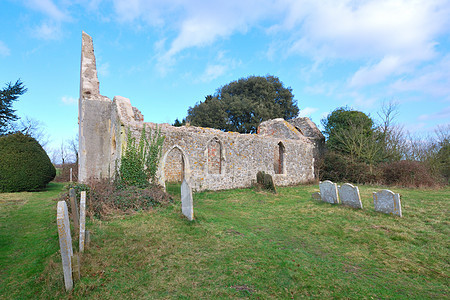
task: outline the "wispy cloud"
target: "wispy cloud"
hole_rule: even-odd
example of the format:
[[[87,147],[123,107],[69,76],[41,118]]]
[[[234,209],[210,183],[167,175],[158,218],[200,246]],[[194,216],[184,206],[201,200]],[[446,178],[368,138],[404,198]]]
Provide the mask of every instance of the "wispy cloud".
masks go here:
[[[418,119],[420,121],[434,120],[438,119],[450,120],[450,105],[442,110],[432,114],[424,114],[419,116]]]
[[[4,42],[0,41],[0,56],[5,56],[5,57],[10,55],[10,50]]]
[[[27,0],[23,2],[31,9],[41,12],[49,18],[56,21],[67,21],[71,19],[71,17],[60,9],[52,0]]]
[[[441,59],[433,63],[427,65],[419,69],[413,74],[407,77],[401,78],[397,80],[390,85],[390,88],[397,92],[419,92],[428,94],[433,96],[444,97],[448,100],[450,100],[450,54],[448,54]]]
[[[30,9],[42,13],[43,17],[39,25],[33,25],[31,31],[31,35],[35,38],[47,40],[55,40],[60,39],[63,35],[62,24],[66,22],[71,22],[74,20],[66,10],[66,7],[70,6],[70,2],[63,1],[58,3],[58,6],[53,0],[30,0],[28,1],[23,1],[24,5],[25,6]]]
[[[61,98],[61,102],[66,105],[73,105],[78,103],[78,99],[75,98],[70,96],[64,96]]]
[[[299,117],[308,117],[310,116],[317,111],[318,111],[318,108],[309,107],[305,107],[305,108],[300,110],[299,115]]]
[[[209,63],[206,67],[203,73],[198,79],[202,82],[210,82],[217,78],[218,78],[241,64],[241,62],[227,57],[225,51],[220,51],[217,56],[214,63]]]
[[[56,40],[60,38],[61,38],[62,34],[61,27],[59,23],[51,22],[53,21],[47,22],[44,21],[42,24],[32,29],[32,33],[33,37],[45,40]]]

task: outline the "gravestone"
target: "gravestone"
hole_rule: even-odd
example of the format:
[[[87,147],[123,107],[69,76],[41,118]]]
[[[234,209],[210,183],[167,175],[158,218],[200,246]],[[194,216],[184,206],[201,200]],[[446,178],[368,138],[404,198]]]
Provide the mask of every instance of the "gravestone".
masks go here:
[[[382,212],[388,214],[393,214],[402,217],[400,195],[389,190],[383,190],[379,192],[373,192],[374,207],[376,211]]]
[[[338,188],[339,196],[339,197],[341,204],[350,206],[356,208],[363,209],[362,205],[359,191],[358,187],[348,183],[344,184]]]
[[[79,235],[79,251],[82,252],[84,251],[85,241],[85,231],[86,211],[86,191],[81,191],[80,208],[80,230]]]
[[[189,185],[185,179],[184,179],[181,186],[181,194],[182,212],[191,222],[193,219],[193,202],[192,191]]]
[[[76,196],[75,191],[73,188],[70,188],[69,192],[71,209],[72,213],[72,220],[75,228],[75,232],[79,232],[79,221],[78,208]]]
[[[326,202],[330,203],[335,204],[339,203],[337,185],[328,180],[321,182],[319,184],[321,199]]]
[[[65,201],[59,201],[57,205],[57,221],[60,249],[62,260],[64,279],[66,291],[72,290],[73,286],[72,269],[71,260],[73,255],[72,242],[70,231],[70,225],[67,206]]]
[[[317,200],[322,200],[320,192],[315,192],[311,194],[312,199]]]

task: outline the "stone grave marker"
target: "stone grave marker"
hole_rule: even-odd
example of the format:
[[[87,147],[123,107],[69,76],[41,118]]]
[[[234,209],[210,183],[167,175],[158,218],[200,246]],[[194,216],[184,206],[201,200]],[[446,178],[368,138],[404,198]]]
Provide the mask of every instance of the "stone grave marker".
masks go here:
[[[322,200],[320,192],[315,192],[311,194],[312,199],[317,200]]]
[[[72,269],[71,260],[73,255],[72,242],[70,231],[70,225],[67,206],[65,201],[59,201],[57,205],[57,221],[60,249],[62,260],[64,279],[66,291],[70,291],[73,287]]]
[[[70,201],[71,208],[72,214],[72,220],[75,228],[75,232],[79,233],[79,221],[78,208],[76,196],[75,191],[72,187],[69,191]]]
[[[393,214],[402,217],[401,203],[400,199],[400,195],[389,190],[383,190],[379,192],[373,192],[374,207],[376,211],[382,212],[388,214]]]
[[[339,203],[339,199],[338,194],[337,185],[328,180],[321,182],[319,184],[321,199],[326,202],[330,203],[335,204]]]
[[[184,179],[181,186],[181,194],[182,212],[191,222],[193,219],[193,201],[192,192],[191,188],[185,179]]]
[[[79,241],[79,250],[80,252],[84,252],[85,240],[85,231],[86,211],[86,191],[81,191],[80,208],[80,222]]]
[[[350,206],[356,208],[363,209],[362,204],[358,187],[348,183],[344,184],[338,188],[339,196],[339,197],[341,204]]]

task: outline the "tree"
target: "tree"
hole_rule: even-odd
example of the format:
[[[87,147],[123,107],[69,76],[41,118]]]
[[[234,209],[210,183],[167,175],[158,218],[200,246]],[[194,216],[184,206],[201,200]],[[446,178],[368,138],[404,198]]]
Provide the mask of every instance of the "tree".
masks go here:
[[[327,138],[326,145],[328,152],[325,156],[325,164],[327,165],[324,171],[328,179],[351,180],[356,182],[363,181],[361,182],[370,181],[374,174],[374,166],[384,159],[384,146],[382,136],[375,126],[373,121],[369,116],[362,112],[351,109],[347,107],[341,107],[336,109],[325,118],[321,120],[324,127],[323,133]],[[352,169],[350,174],[348,168]]]
[[[341,107],[336,109],[325,118],[320,121],[324,127],[323,133],[327,139],[327,148],[330,149],[342,152],[348,152],[347,146],[343,145],[342,136],[349,135],[346,133],[350,130],[358,130],[361,135],[371,135],[374,130],[374,124],[371,118],[362,112],[353,110],[347,107]]]
[[[19,78],[13,86],[11,82],[6,84],[6,87],[0,90],[0,135],[6,134],[9,132],[8,128],[13,121],[19,120],[15,113],[15,111],[12,107],[13,101],[16,101],[20,95],[24,94],[27,90]]]
[[[49,158],[43,148],[35,139],[20,132],[6,135],[0,137],[0,192],[7,192],[30,191],[38,190],[45,187],[48,183],[54,179],[56,171]]]
[[[296,117],[299,111],[296,101],[295,102],[291,87],[285,88],[278,77],[268,75],[264,77],[260,76],[252,76],[234,81],[218,89],[214,95],[210,95],[206,97],[204,102],[197,103],[194,107],[189,108],[186,120],[194,126],[210,127],[226,131],[234,131],[242,133],[255,133],[259,124],[264,121],[271,119],[278,118],[290,119]]]
[[[184,119],[182,119],[181,123],[178,118],[177,118],[172,125],[172,126],[176,127],[180,127],[185,125],[186,124],[186,120]]]

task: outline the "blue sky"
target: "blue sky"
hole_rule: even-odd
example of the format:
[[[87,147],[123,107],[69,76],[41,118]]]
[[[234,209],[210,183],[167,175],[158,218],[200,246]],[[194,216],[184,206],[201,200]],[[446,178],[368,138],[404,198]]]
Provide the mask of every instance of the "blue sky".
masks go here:
[[[21,118],[27,116],[43,122],[51,142],[48,147],[57,148],[62,140],[73,138],[77,132],[81,38],[83,30],[93,37],[101,94],[112,98],[117,94],[131,99],[131,104],[141,110],[147,122],[171,123],[186,116],[188,108],[231,81],[251,75],[275,75],[287,86],[292,88],[302,116],[309,116],[316,123],[337,107],[348,106],[376,117],[383,102],[396,101],[400,112],[396,121],[412,134],[425,134],[433,131],[437,126],[450,123],[450,1],[430,0],[419,1],[385,0],[349,1],[280,0],[276,1],[254,0],[199,1],[167,0],[148,1],[140,0],[87,1],[83,0],[0,0],[0,86],[20,78],[29,90],[14,106]]]

